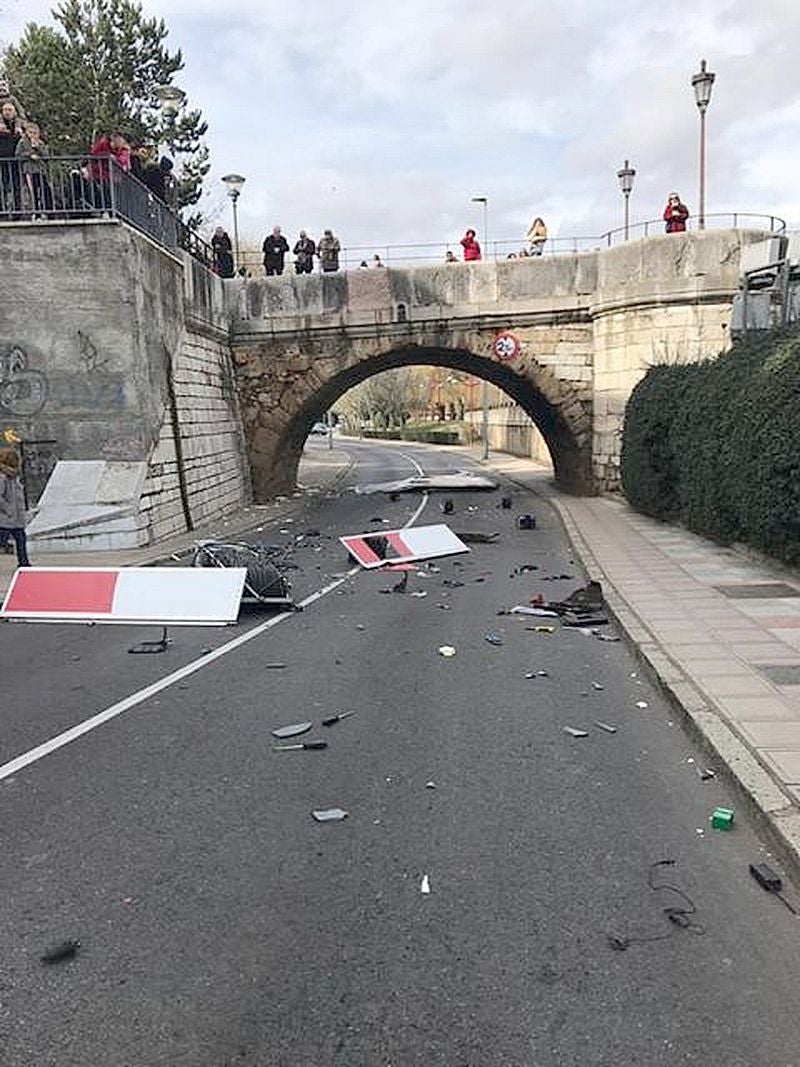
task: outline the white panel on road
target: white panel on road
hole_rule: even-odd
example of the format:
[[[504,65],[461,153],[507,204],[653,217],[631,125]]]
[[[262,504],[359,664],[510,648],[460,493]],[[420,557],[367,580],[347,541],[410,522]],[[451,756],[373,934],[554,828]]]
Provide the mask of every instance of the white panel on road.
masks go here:
[[[379,530],[357,535],[341,537],[341,542],[363,568],[372,569],[391,563],[408,562],[468,552],[469,548],[444,524],[423,527],[406,527],[399,530]]]
[[[245,576],[247,568],[124,568],[120,572],[115,591],[113,613],[115,621],[179,623],[221,623],[234,622],[238,617]]]

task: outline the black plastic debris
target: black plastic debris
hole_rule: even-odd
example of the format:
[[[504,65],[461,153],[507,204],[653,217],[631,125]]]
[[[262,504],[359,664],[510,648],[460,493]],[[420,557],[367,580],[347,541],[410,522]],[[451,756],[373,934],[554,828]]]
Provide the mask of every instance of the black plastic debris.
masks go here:
[[[524,514],[517,517],[517,528],[520,530],[532,530],[536,528],[536,521],[535,516],[528,514]]]
[[[485,635],[485,640],[492,645],[497,646],[503,645],[503,638],[501,634],[497,632],[490,632]]]
[[[460,538],[460,540],[466,544],[474,543],[477,544],[494,544],[499,537],[499,532],[485,533],[477,531],[469,531],[467,532],[458,532],[456,536]]]
[[[69,939],[59,943],[45,950],[40,959],[43,964],[53,965],[74,959],[81,947],[81,941]]]
[[[143,641],[136,644],[128,649],[128,654],[158,654],[166,651],[171,642],[168,633],[167,627],[163,627],[162,631],[162,635],[160,639],[151,641]]]
[[[322,725],[328,727],[338,723],[346,718],[355,715],[356,711],[347,711],[339,713],[327,717],[322,719]]]
[[[648,874],[648,886],[655,893],[665,892],[671,895],[666,898],[670,902],[661,907],[662,914],[670,924],[670,928],[660,933],[649,935],[607,935],[607,942],[610,948],[616,951],[625,951],[633,944],[642,944],[667,940],[674,934],[676,929],[682,929],[691,934],[703,936],[706,932],[705,927],[695,921],[694,917],[697,912],[696,906],[688,894],[677,886],[667,882],[656,882],[655,877],[660,868],[675,866],[676,861],[672,859],[665,859],[651,863]]]
[[[500,507],[504,510],[511,510],[513,503],[513,499],[509,496],[505,496],[501,498]]]
[[[447,514],[452,514],[454,511],[454,504],[453,499],[447,498],[440,505],[442,513]]]
[[[794,916],[798,915],[798,911],[794,906],[783,894],[783,882],[779,875],[768,865],[763,863],[749,865],[749,870],[751,875],[759,885],[767,891],[777,897]]]
[[[305,721],[274,729],[272,732],[273,736],[279,739],[283,739],[301,735],[310,731],[313,725],[312,721]]]
[[[264,669],[269,670],[274,670],[285,669],[287,666],[287,664],[282,662],[275,662],[269,663],[263,665]]]
[[[442,585],[446,587],[453,588],[457,588],[464,587],[465,583],[460,580],[446,578],[442,580]]]

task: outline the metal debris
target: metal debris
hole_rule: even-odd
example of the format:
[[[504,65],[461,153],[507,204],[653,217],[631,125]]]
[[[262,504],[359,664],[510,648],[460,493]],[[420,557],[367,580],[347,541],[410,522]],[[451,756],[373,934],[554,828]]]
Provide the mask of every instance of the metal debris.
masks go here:
[[[303,742],[296,744],[277,746],[273,746],[273,751],[279,752],[307,750],[320,750],[328,748],[328,742],[323,740],[311,740],[313,741]]]
[[[341,821],[347,817],[348,812],[340,808],[332,808],[328,809],[316,809],[312,811],[312,816],[316,822],[323,823]]]
[[[562,729],[571,736],[577,738],[589,737],[588,731],[567,726]]]
[[[272,730],[272,735],[279,739],[283,739],[301,735],[311,730],[313,725],[312,721],[305,721],[282,727]]]
[[[606,732],[612,734],[616,733],[618,728],[614,725],[610,724],[600,721],[595,721],[594,725]]]
[[[127,653],[134,654],[158,654],[166,651],[171,642],[168,633],[167,627],[163,627],[162,631],[162,635],[160,639],[151,641],[143,641],[129,648]]]
[[[505,614],[557,618],[559,614],[547,608],[522,605],[517,605],[508,610]]]
[[[489,643],[495,646],[499,646],[503,645],[503,638],[501,634],[497,632],[490,632],[485,635],[485,640]]]
[[[464,544],[474,543],[479,544],[495,544],[499,536],[499,532],[485,533],[477,531],[467,531],[465,532],[459,532],[457,535]]]
[[[647,702],[645,701],[637,701],[635,705],[637,708],[642,709],[647,709],[649,706]]]

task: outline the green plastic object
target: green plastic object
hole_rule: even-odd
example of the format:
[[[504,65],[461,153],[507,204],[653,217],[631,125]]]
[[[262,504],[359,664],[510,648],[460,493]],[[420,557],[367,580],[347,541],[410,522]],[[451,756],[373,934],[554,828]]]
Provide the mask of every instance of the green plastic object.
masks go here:
[[[713,828],[720,830],[728,830],[732,829],[735,815],[733,810],[721,807],[714,808],[711,818],[711,824]]]

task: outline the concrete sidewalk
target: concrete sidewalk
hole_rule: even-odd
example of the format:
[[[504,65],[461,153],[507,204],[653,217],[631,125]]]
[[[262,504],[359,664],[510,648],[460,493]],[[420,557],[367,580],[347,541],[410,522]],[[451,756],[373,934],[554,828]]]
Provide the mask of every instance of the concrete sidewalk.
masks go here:
[[[29,542],[29,554],[34,566],[114,567],[151,565],[191,551],[197,542],[203,540],[230,540],[261,525],[292,515],[306,499],[333,490],[344,480],[352,465],[351,455],[339,446],[329,451],[326,444],[303,455],[299,472],[299,488],[291,497],[279,498],[266,505],[251,505],[188,533],[182,533],[153,545],[140,548],[114,552],[84,552],[38,553],[35,541]],[[0,554],[0,594],[4,596],[16,567],[16,554]]]
[[[743,793],[765,817],[769,830],[796,872],[800,869],[800,577],[795,573],[722,547],[678,527],[653,521],[633,511],[622,499],[570,497],[553,488],[550,474],[525,459],[495,455],[484,465],[544,495],[559,512],[574,548],[591,578],[601,581],[608,606],[634,646],[683,711],[710,751],[721,759]]]

